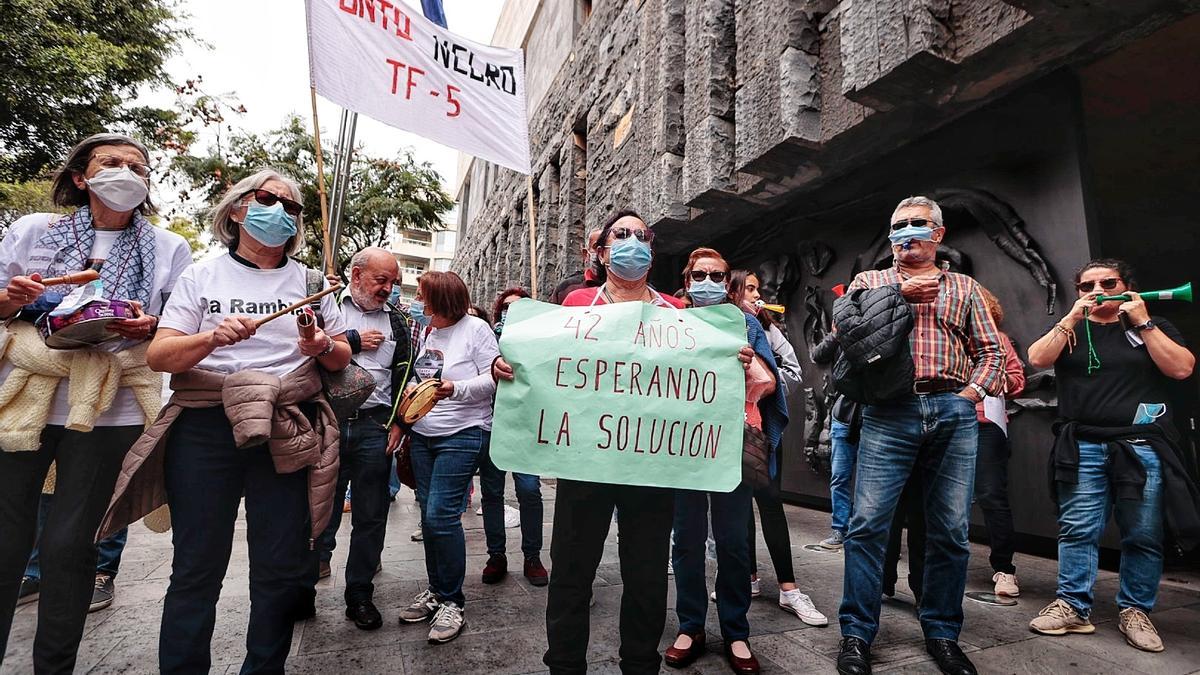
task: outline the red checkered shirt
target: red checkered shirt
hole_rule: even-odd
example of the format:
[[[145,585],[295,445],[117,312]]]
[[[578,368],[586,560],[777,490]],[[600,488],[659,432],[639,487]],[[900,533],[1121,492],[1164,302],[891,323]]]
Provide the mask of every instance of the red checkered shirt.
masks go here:
[[[910,304],[915,314],[915,322],[909,340],[917,380],[946,380],[962,383],[976,383],[990,395],[997,396],[1002,393],[1004,380],[1004,350],[998,328],[987,309],[977,282],[969,276],[944,271],[940,276],[938,299],[932,303]],[[846,291],[900,284],[906,277],[894,266],[888,270],[859,272]]]

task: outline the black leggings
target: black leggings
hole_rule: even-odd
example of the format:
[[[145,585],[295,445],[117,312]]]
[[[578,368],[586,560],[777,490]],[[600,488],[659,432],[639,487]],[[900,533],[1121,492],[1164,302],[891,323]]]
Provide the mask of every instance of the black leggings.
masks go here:
[[[779,480],[777,476],[769,485],[753,492],[762,523],[763,534],[775,571],[778,583],[795,583],[795,578],[791,554],[790,533],[784,512],[779,489]],[[750,567],[752,574],[756,574],[757,567],[756,546],[756,530],[754,514],[751,510],[748,529],[749,537]]]

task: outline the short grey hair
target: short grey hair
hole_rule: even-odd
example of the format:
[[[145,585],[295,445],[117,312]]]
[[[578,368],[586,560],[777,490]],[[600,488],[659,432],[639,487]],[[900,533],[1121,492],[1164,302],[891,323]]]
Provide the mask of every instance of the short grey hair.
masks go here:
[[[212,210],[212,220],[211,229],[213,236],[228,248],[235,246],[239,236],[239,224],[231,219],[232,212],[241,205],[242,198],[250,191],[260,188],[271,179],[276,180],[287,186],[293,200],[299,203],[303,203],[303,195],[297,182],[273,169],[265,168],[239,181],[230,188]],[[292,255],[303,248],[305,231],[302,213],[295,217],[297,224],[297,234],[289,239],[285,244],[284,255]]]
[[[391,252],[381,247],[371,246],[362,249],[353,255],[350,264],[350,269],[361,269],[367,266],[372,256],[377,255],[382,255],[387,257],[393,261],[397,266],[398,274],[400,269],[399,262]]]
[[[904,208],[914,206],[919,206],[929,208],[931,220],[939,227],[944,227],[942,211],[937,202],[925,196],[912,196],[902,200],[896,207],[892,214],[890,222],[894,222],[899,211]]]
[[[88,190],[79,188],[74,182],[74,176],[84,174],[96,148],[105,145],[129,146],[138,150],[144,159],[145,163],[149,164],[150,156],[146,146],[129,136],[115,133],[99,133],[88,137],[71,149],[63,163],[57,170],[52,178],[51,193],[54,205],[65,207],[83,207],[89,204]],[[153,213],[155,209],[148,195],[146,199],[138,208],[144,213]]]

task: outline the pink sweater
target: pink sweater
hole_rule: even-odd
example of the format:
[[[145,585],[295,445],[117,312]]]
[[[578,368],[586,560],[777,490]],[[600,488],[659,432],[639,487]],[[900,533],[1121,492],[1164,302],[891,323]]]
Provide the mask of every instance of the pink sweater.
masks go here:
[[[1012,399],[1023,391],[1026,381],[1023,369],[1024,367],[1009,337],[1005,333],[1000,333],[1001,339],[1004,349],[1004,371],[1005,375],[1004,384],[1004,395],[1006,399]],[[978,421],[982,423],[991,421],[984,416],[983,402],[979,402],[976,407]]]

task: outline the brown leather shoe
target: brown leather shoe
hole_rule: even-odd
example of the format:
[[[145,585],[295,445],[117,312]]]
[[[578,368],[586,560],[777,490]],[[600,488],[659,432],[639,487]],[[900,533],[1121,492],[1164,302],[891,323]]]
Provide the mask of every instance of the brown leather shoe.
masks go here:
[[[726,642],[725,651],[729,664],[735,673],[750,675],[756,675],[760,672],[761,668],[759,663],[752,653],[749,658],[739,658],[733,654],[730,644]],[[748,641],[744,641],[748,650],[749,646]]]
[[[702,631],[696,634],[687,634],[692,640],[692,644],[686,649],[675,648],[674,644],[665,651],[664,660],[667,665],[677,669],[686,667],[698,659],[705,651],[705,633]],[[681,631],[677,636],[682,635],[686,635]]]

